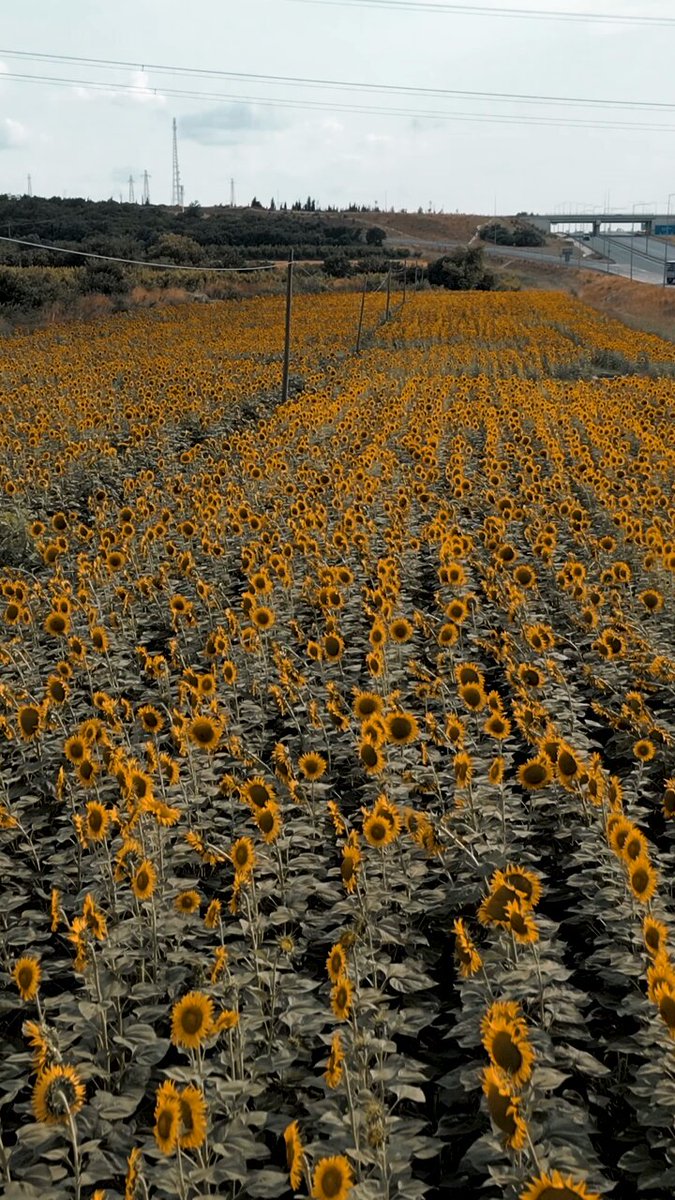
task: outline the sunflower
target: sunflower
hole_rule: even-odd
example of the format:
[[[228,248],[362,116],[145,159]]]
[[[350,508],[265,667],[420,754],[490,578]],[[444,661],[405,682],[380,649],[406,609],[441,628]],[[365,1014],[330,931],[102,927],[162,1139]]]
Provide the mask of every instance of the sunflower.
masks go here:
[[[353,711],[358,720],[362,722],[367,720],[372,716],[381,714],[383,709],[383,702],[381,697],[375,693],[354,690]]]
[[[180,1131],[179,1140],[181,1149],[199,1149],[205,1141],[207,1128],[207,1109],[203,1090],[193,1085],[188,1085],[182,1089],[179,1095]]]
[[[307,752],[301,756],[298,762],[298,766],[304,778],[312,782],[319,780],[324,774],[327,768],[327,761],[323,756],[315,752]]]
[[[541,897],[542,889],[539,877],[533,872],[526,868],[510,863],[501,873],[501,877],[509,886],[514,888],[519,893],[520,897],[528,907],[536,907]]]
[[[675,776],[665,780],[664,791],[662,802],[663,812],[666,819],[671,819],[675,818]]]
[[[488,781],[494,786],[500,786],[503,781],[506,763],[502,756],[496,756],[491,762],[488,771]]]
[[[461,625],[467,618],[469,611],[466,601],[460,598],[454,598],[445,608],[445,614],[451,623],[457,625]]]
[[[452,622],[446,622],[440,628],[438,632],[438,642],[441,647],[446,648],[452,646],[458,641],[459,635],[459,627]]]
[[[520,897],[519,901],[509,902],[506,906],[506,910],[508,921],[507,927],[517,942],[524,944],[536,943],[540,938],[534,918]]]
[[[143,901],[150,899],[154,892],[157,881],[157,875],[156,870],[152,862],[146,858],[140,863],[133,876],[131,882],[132,891],[138,900]]]
[[[638,598],[649,614],[659,611],[664,607],[664,598],[661,592],[655,589],[650,588],[639,593]]]
[[[211,753],[216,749],[222,735],[223,729],[222,723],[208,716],[198,716],[189,723],[188,730],[188,737],[199,748]]]
[[[32,1001],[37,995],[41,979],[41,968],[37,958],[30,956],[24,956],[17,961],[12,972],[12,977],[23,1001]]]
[[[358,748],[359,758],[362,766],[367,774],[375,776],[381,774],[386,765],[386,760],[378,745],[370,740],[362,740]]]
[[[487,701],[486,693],[481,685],[476,683],[469,683],[459,686],[459,697],[470,712],[477,713],[481,711],[485,706]]]
[[[483,1044],[494,1067],[506,1077],[510,1086],[517,1090],[523,1087],[531,1077],[535,1055],[527,1036],[526,1028],[522,1020],[512,1022],[498,1015],[496,1016],[489,1010],[481,1025]]]
[[[467,930],[462,919],[458,917],[453,924],[453,932],[455,936],[455,959],[459,967],[460,975],[464,978],[470,978],[482,968],[482,959]]]
[[[378,652],[373,652],[366,655],[366,664],[370,675],[374,678],[379,678],[384,674],[385,662],[383,655]]]
[[[93,648],[99,653],[104,654],[109,648],[109,640],[106,630],[101,626],[93,626],[90,631]]]
[[[142,1157],[140,1149],[134,1147],[130,1152],[127,1162],[127,1169],[125,1179],[125,1200],[137,1200],[140,1175],[140,1169]]]
[[[83,831],[88,840],[99,842],[105,840],[110,823],[111,816],[109,811],[97,801],[91,801],[87,803]],[[79,767],[84,766],[84,761]]]
[[[186,1049],[197,1049],[212,1031],[214,1012],[212,999],[200,991],[193,991],[174,1004],[171,1017],[171,1040],[174,1045]]]
[[[259,606],[251,609],[250,619],[257,630],[265,631],[272,628],[277,620],[274,611],[270,608],[266,606]]]
[[[86,755],[78,765],[76,769],[77,778],[84,788],[88,788],[93,787],[100,772],[100,766]],[[97,838],[92,838],[92,840],[101,840],[105,836],[105,832]],[[104,808],[107,816],[110,816]],[[105,828],[107,832],[107,821]],[[88,836],[93,837],[90,832]],[[93,822],[96,823],[96,817]]]
[[[83,919],[92,936],[102,942],[107,936],[107,923],[105,915],[98,907],[92,893],[86,893],[83,905]]]
[[[484,689],[484,676],[482,671],[476,663],[469,662],[458,664],[455,669],[455,678],[459,687],[469,684],[476,684]]]
[[[646,904],[651,900],[655,893],[657,885],[657,874],[646,855],[641,855],[630,863],[628,867],[630,890],[635,899],[642,904]]]
[[[83,1106],[85,1098],[85,1089],[76,1070],[71,1066],[58,1064],[48,1068],[39,1075],[33,1091],[32,1106],[36,1120],[45,1124],[66,1124],[71,1116],[75,1115]]]
[[[60,637],[68,637],[71,625],[69,615],[55,611],[48,614],[44,624],[45,631],[53,636]]]
[[[239,1022],[239,1015],[237,1011],[229,1009],[224,1009],[220,1011],[213,1024],[212,1032],[216,1034],[225,1031],[231,1030],[237,1026]]]
[[[357,886],[358,878],[358,871],[362,858],[360,851],[354,846],[348,845],[343,847],[342,853],[341,874],[342,880],[346,890],[350,894],[354,892]]]
[[[200,698],[205,699],[211,698],[215,696],[217,691],[217,686],[215,676],[211,673],[198,674],[196,679],[197,691]]]
[[[452,745],[459,746],[463,744],[466,734],[466,727],[464,721],[458,716],[454,714],[446,714],[445,723],[445,734],[448,740]]]
[[[483,1069],[483,1091],[486,1098],[488,1111],[492,1121],[503,1136],[507,1146],[512,1149],[519,1150],[525,1145],[527,1134],[527,1125],[520,1113],[520,1101],[510,1090],[502,1073],[492,1066]]]
[[[581,764],[572,749],[568,745],[561,744],[558,751],[556,765],[558,776],[560,781],[567,790],[578,779],[582,769]]]
[[[148,773],[143,771],[136,767],[132,767],[128,774],[127,781],[127,787],[130,797],[134,797],[138,801],[142,803],[148,803],[152,800],[154,787],[152,779]]]
[[[484,925],[494,925],[504,928],[508,928],[509,924],[507,909],[508,904],[518,900],[519,896],[518,892],[504,881],[495,882],[493,881],[490,892],[480,905],[477,914],[479,922]]]
[[[201,898],[199,894],[196,890],[185,890],[178,894],[174,901],[174,906],[178,912],[184,915],[190,915],[199,911],[201,903]]]
[[[490,716],[483,725],[484,732],[494,739],[500,741],[506,740],[511,732],[511,725],[509,720],[500,712],[493,711]]]
[[[521,785],[529,791],[534,791],[544,788],[551,782],[553,775],[551,764],[546,755],[541,754],[527,761],[518,768],[518,779]]]
[[[656,749],[652,741],[646,738],[641,738],[633,744],[632,750],[635,757],[642,762],[649,762],[655,757]]]
[[[629,863],[641,857],[648,857],[649,845],[647,838],[636,826],[631,831],[625,840],[623,845],[622,856],[627,863]]]
[[[222,905],[220,899],[214,898],[209,903],[204,919],[205,927],[210,930],[215,929],[219,924]]]
[[[468,753],[461,751],[454,756],[453,763],[456,788],[461,789],[468,787],[473,774],[473,759]]]
[[[387,740],[391,743],[397,745],[408,745],[417,738],[419,731],[417,720],[412,713],[401,711],[392,713],[386,717],[385,724]]]
[[[514,569],[513,576],[519,587],[526,589],[533,587],[536,582],[536,575],[533,569],[528,564],[521,564]]]
[[[618,856],[622,856],[625,843],[628,837],[632,832],[635,827],[628,818],[617,813],[613,813],[608,817],[607,824],[607,835],[609,844],[614,853]]]
[[[389,634],[391,638],[395,643],[402,644],[406,643],[413,637],[413,626],[405,617],[399,617],[389,624]]]
[[[314,1168],[311,1197],[315,1200],[346,1200],[354,1185],[354,1180],[351,1167],[346,1157],[341,1155],[321,1159]]]
[[[668,932],[667,926],[662,922],[654,918],[650,914],[644,917],[643,926],[643,934],[645,946],[649,955],[653,958],[667,948]]]
[[[137,717],[144,732],[150,734],[155,735],[159,733],[164,726],[165,722],[163,715],[153,705],[144,705],[137,710]]]
[[[256,859],[253,843],[249,837],[240,837],[233,845],[231,849],[230,856],[235,869],[235,874],[241,883],[246,880],[251,876]]]
[[[336,983],[347,974],[347,959],[342,943],[338,942],[332,946],[326,961],[326,969],[331,982]]]
[[[551,1174],[543,1173],[530,1181],[525,1190],[520,1193],[519,1200],[602,1200],[598,1193],[589,1191],[583,1182],[577,1182],[570,1176],[563,1176],[555,1169]]]
[[[31,741],[39,737],[43,727],[43,720],[44,716],[42,707],[37,705],[27,704],[19,707],[17,717],[17,722],[20,735],[24,741]]]
[[[331,1004],[332,1010],[337,1019],[342,1020],[348,1019],[350,1014],[352,1002],[352,986],[348,976],[342,976],[335,984],[331,992]]]
[[[667,948],[659,951],[655,956],[647,971],[648,996],[652,1003],[656,1003],[656,993],[659,986],[666,984],[675,992],[675,972]]]
[[[388,845],[395,840],[395,832],[389,822],[381,815],[372,812],[365,817],[363,824],[363,834],[368,844],[372,847],[381,849]]]
[[[56,932],[60,925],[62,916],[61,901],[61,892],[56,888],[52,888],[50,902],[51,924],[51,933]]]
[[[344,639],[336,633],[328,633],[323,639],[323,654],[325,659],[330,662],[336,662],[340,660],[344,651]]]
[[[158,1147],[163,1154],[170,1155],[174,1153],[178,1141],[180,1122],[180,1106],[177,1088],[171,1081],[162,1084],[157,1090],[155,1110],[155,1125],[153,1130]]]
[[[262,809],[274,802],[276,794],[273,787],[260,776],[256,776],[246,781],[242,786],[240,790],[242,799],[252,808],[257,809]]]
[[[304,1150],[297,1121],[292,1121],[284,1131],[284,1138],[286,1150],[286,1159],[292,1191],[296,1191],[301,1187],[305,1162]]]
[[[281,831],[282,825],[279,807],[275,803],[271,803],[262,808],[254,812],[254,818],[265,843],[272,844],[276,841]]]
[[[331,1042],[331,1049],[324,1074],[324,1078],[328,1087],[333,1090],[338,1087],[342,1079],[344,1055],[342,1048],[341,1035],[337,1031],[333,1036]]]

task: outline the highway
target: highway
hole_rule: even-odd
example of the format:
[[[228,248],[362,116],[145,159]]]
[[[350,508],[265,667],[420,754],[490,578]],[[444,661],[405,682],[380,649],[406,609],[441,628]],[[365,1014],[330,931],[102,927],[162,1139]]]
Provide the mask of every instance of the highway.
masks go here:
[[[612,273],[630,276],[632,256],[633,277],[642,281],[663,284],[664,265],[667,258],[675,259],[675,247],[653,237],[647,238],[643,235],[618,234],[606,235],[602,234],[583,243],[612,260],[610,267]]]
[[[573,254],[569,266],[631,278],[631,242],[632,246],[632,277],[634,281],[659,286],[663,285],[665,253],[675,261],[675,245],[668,246],[660,238],[612,234],[592,237],[587,240],[568,238],[574,242]],[[538,262],[564,268],[566,264],[562,256],[563,242],[561,237],[560,248],[550,245],[540,248],[496,246],[475,238],[471,244],[481,246],[488,257],[496,256],[502,259]],[[461,243],[454,241],[434,241],[390,230],[385,245],[392,247],[408,246],[413,250],[453,251]],[[603,257],[594,259],[587,252],[592,250]]]

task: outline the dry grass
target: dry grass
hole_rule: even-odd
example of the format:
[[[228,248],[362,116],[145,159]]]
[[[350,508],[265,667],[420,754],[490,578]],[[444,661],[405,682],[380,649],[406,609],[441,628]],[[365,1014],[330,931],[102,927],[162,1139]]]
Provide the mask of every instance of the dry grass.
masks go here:
[[[516,267],[512,262],[509,269],[520,278],[523,287],[562,291],[577,297],[585,303],[634,328],[672,340],[675,316],[675,289],[660,288],[609,274],[567,268],[562,269],[552,265],[528,262]]]

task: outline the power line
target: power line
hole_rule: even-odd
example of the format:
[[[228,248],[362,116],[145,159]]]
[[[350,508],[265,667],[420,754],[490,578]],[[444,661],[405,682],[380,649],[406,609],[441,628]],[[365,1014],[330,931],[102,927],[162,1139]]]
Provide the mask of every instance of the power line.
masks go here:
[[[277,269],[277,264],[263,264],[259,266],[234,268],[206,266],[202,267],[131,259],[62,247],[5,236],[0,236],[0,242],[8,243],[83,257],[144,267],[193,272],[234,273],[241,273],[257,271],[267,271]]]
[[[0,49],[0,55],[38,61],[71,63],[109,69],[118,68],[197,77],[213,78],[288,86],[424,96],[466,98],[537,104],[546,103],[627,109],[674,110],[675,103],[666,102],[521,93],[497,92],[384,84],[354,81],[227,71],[135,62],[123,60],[111,60]],[[99,80],[94,82],[98,88],[136,91],[146,95],[150,92],[173,94],[186,94],[167,88],[157,89],[146,85],[114,84]],[[2,78],[53,79],[48,76],[13,75],[5,71]],[[67,84],[94,86],[90,81],[66,79]],[[210,94],[194,92],[197,99]],[[229,98],[221,95],[213,98]],[[371,0],[375,3],[385,0]]]
[[[364,104],[350,104],[304,99],[290,100],[274,97],[244,96],[233,94],[169,88],[162,88],[162,94],[189,100],[218,100],[237,105],[248,105],[309,111],[325,111],[369,115],[439,120],[464,123],[532,125],[546,127],[674,132],[675,126],[624,120],[615,121],[605,118],[594,120],[548,115],[503,114],[377,106]],[[21,74],[5,72],[1,78],[42,85],[68,87],[78,86],[106,92],[113,89],[130,94],[147,94],[148,88],[137,85],[76,78]],[[497,94],[419,89],[420,93],[429,92],[433,94],[491,99],[499,98]],[[524,96],[520,97],[508,97],[508,102],[515,100],[540,104],[551,97]],[[570,99],[560,103],[592,106],[596,102]],[[630,107],[629,102],[609,101],[604,104],[614,104],[618,107]],[[663,104],[657,107],[667,111],[675,110],[675,104]],[[382,86],[382,90],[399,91],[404,90]],[[643,110],[649,109],[649,104],[642,103]]]
[[[512,8],[501,8],[494,6],[452,3],[431,3],[426,0],[292,0],[292,2],[328,7],[378,8],[393,11],[408,11],[482,17],[495,17],[574,22],[619,24],[624,26],[671,27],[675,25],[675,18],[671,17],[607,14],[591,12],[532,9]]]

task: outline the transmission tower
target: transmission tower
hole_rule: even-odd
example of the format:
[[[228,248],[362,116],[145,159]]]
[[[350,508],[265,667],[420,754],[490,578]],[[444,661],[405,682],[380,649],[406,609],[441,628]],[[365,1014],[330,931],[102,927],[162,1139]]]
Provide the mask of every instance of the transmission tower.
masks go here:
[[[146,169],[143,175],[143,184],[142,203],[147,206],[150,202],[149,175]]]
[[[27,176],[27,194],[30,198],[33,194],[32,189],[32,181],[30,172]]]
[[[135,203],[134,179],[132,174],[130,174],[128,182],[128,203]]]
[[[173,148],[172,163],[172,206],[176,206],[183,207],[184,189],[181,181],[178,157],[177,136],[177,123],[175,118],[173,118],[172,128],[173,132],[173,137],[172,144]]]

